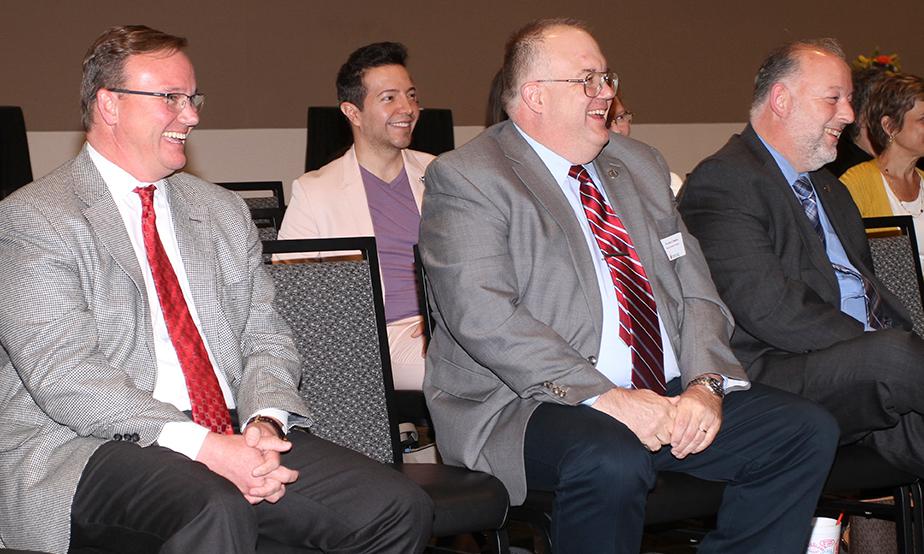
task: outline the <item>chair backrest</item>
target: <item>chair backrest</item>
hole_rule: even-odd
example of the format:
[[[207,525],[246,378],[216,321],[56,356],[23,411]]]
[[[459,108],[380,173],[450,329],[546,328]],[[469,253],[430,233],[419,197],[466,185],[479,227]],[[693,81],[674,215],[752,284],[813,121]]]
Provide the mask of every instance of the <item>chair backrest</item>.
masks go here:
[[[316,435],[385,463],[394,463],[401,459],[397,420],[394,416],[393,384],[377,255],[374,237],[264,241],[264,256],[280,253],[305,253],[307,259],[267,265],[276,285],[275,307],[292,329],[303,364],[302,382],[299,391],[310,405],[314,422],[310,430]],[[307,258],[312,252],[361,252],[362,259]]]
[[[0,106],[0,199],[33,180],[29,151],[23,113],[19,106]]]
[[[286,209],[283,186],[281,181],[248,181],[246,182],[220,182],[215,184],[236,192],[255,193],[241,195],[250,209],[254,222],[259,229],[262,240],[268,240],[275,239]]]
[[[886,235],[882,233],[868,237],[875,273],[891,292],[897,296],[911,315],[914,331],[920,336],[924,337],[924,283],[912,216],[893,216],[892,217],[864,218],[864,226],[868,229],[895,229],[894,234]]]
[[[343,115],[338,107],[309,107],[307,118],[307,142],[305,171],[311,171],[319,168],[344,154],[352,144],[352,133],[349,123]],[[454,134],[452,112],[448,109],[428,108],[421,110],[409,148],[438,155],[454,148]]]

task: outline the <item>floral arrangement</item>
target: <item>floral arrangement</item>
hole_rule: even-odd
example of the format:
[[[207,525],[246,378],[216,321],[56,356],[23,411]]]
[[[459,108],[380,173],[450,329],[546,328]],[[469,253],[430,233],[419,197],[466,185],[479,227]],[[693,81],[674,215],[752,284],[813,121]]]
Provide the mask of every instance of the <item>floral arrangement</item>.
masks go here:
[[[857,69],[879,69],[895,73],[899,73],[901,69],[898,55],[894,53],[892,54],[880,54],[877,47],[870,56],[860,55],[854,60],[852,65]]]

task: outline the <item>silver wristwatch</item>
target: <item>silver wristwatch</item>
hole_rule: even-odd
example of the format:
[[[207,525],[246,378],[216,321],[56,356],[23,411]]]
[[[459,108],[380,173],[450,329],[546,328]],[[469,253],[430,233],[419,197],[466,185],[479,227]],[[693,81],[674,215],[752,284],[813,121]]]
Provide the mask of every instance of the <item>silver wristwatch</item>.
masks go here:
[[[707,375],[701,375],[691,380],[688,384],[688,388],[693,385],[702,385],[706,387],[719,398],[723,398],[725,394],[723,380]]]

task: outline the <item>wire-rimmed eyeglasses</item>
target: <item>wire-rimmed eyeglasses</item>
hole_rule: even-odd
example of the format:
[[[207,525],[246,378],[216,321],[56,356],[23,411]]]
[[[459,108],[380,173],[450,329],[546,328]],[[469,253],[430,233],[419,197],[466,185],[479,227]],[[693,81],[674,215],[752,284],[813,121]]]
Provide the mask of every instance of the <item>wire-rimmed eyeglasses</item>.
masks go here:
[[[129,94],[149,96],[163,98],[165,103],[169,109],[176,113],[182,112],[190,103],[195,111],[199,112],[203,106],[205,101],[205,95],[201,93],[197,92],[191,95],[175,92],[170,93],[141,91],[118,88],[109,88],[110,91],[123,94]]]
[[[577,79],[546,79],[536,80],[533,82],[550,82],[579,83],[583,84],[585,95],[592,98],[597,97],[603,89],[604,84],[611,87],[615,93],[618,86],[618,75],[614,72],[591,72],[583,78]]]

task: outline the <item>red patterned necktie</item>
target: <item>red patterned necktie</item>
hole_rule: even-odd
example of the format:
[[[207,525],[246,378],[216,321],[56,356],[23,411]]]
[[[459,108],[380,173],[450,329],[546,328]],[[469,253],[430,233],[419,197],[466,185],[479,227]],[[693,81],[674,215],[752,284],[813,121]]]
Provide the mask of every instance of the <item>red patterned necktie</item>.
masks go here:
[[[608,204],[584,167],[580,165],[573,165],[568,175],[579,182],[581,201],[595,239],[609,267],[619,306],[619,334],[624,343],[630,347],[632,363],[632,384],[637,389],[649,389],[659,394],[665,394],[665,384],[662,343],[655,299],[643,266],[637,254],[630,237],[620,218]]]
[[[230,416],[222,392],[199,331],[192,318],[176,275],[160,239],[156,226],[156,216],[153,203],[155,184],[133,189],[141,197],[142,211],[142,230],[145,249],[168,332],[174,347],[183,372],[190,401],[193,421],[218,433],[233,434]]]

